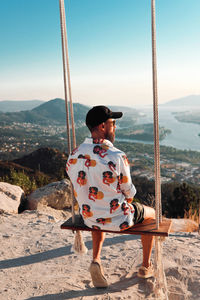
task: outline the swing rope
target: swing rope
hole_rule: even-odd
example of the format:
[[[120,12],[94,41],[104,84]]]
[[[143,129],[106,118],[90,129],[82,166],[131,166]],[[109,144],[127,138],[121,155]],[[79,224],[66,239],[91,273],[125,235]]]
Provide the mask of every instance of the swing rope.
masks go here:
[[[65,13],[64,0],[59,0],[60,13],[61,35],[62,45],[63,65],[64,83],[65,99],[65,103],[67,119],[67,126],[68,148],[68,154],[72,153],[71,152],[71,144],[70,125],[69,116],[68,99],[68,95],[69,93],[70,109],[71,123],[72,131],[73,145],[73,149],[76,148],[76,143],[75,126],[73,108],[72,96],[71,87],[70,71],[69,64],[68,45],[67,38],[66,22]],[[75,252],[85,254],[83,253],[87,253],[87,249],[84,243],[81,232],[78,230],[76,230],[75,240],[74,242],[74,246],[73,248]],[[75,222],[75,201],[73,185],[72,184],[70,180],[71,185],[72,195],[72,220],[74,224]]]
[[[159,135],[158,100],[157,77],[157,67],[156,44],[156,28],[155,5],[155,0],[151,0],[151,14],[152,36],[152,64],[153,98],[153,105],[154,127],[154,159],[155,181],[155,202],[156,222],[156,226],[158,230],[159,225],[162,221],[161,191],[160,168],[160,158]],[[155,240],[155,268],[156,274],[155,279],[156,277],[155,284],[155,294],[157,299],[162,299],[168,300],[168,294],[167,283],[165,275],[162,257],[162,245],[163,240],[161,236],[157,237],[156,235]]]
[[[64,23],[63,12],[63,6],[64,4],[62,0],[59,1],[60,13],[60,17],[61,33],[62,49],[63,67],[64,86],[65,101],[66,115],[67,133],[68,151],[68,153],[71,153],[71,140],[70,129],[69,114],[68,101],[67,86],[66,67],[66,57],[65,38],[65,31],[64,27],[65,27]]]
[[[152,31],[152,68],[153,90],[153,105],[154,127],[154,161],[155,183],[155,202],[156,220],[156,224],[159,229],[159,225],[162,220],[161,196],[161,191],[160,170],[160,159],[159,138],[159,133],[158,108],[157,75],[157,67],[156,46],[156,32],[155,11],[155,0],[151,0],[151,9]]]
[[[63,17],[64,33],[65,48],[66,60],[67,75],[68,83],[68,88],[70,104],[71,119],[72,133],[73,149],[76,148],[76,142],[75,127],[74,116],[73,109],[72,94],[71,83],[70,72],[69,63],[68,46],[67,32],[66,27],[66,21],[65,12],[64,1],[65,0],[61,1],[62,5],[62,15]]]

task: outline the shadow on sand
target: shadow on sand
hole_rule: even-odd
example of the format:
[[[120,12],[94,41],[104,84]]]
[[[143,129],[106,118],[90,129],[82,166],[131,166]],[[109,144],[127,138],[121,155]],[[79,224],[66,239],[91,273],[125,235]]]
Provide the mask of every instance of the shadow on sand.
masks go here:
[[[65,246],[58,248],[46,251],[31,255],[17,258],[0,261],[0,269],[5,269],[18,267],[37,263],[51,259],[52,259],[68,255],[73,254],[71,250],[71,245],[69,246]],[[139,239],[139,236],[131,235],[125,235],[121,236],[107,237],[104,243],[104,247],[109,246],[131,240],[135,240]],[[92,249],[92,242],[88,240],[85,244],[88,249],[88,250]]]
[[[139,287],[141,291],[142,289],[145,299],[149,294],[153,292],[153,284],[154,286],[152,279],[147,280],[141,279],[137,277],[136,273],[133,273],[131,278],[126,278],[126,276],[122,276],[119,281],[116,282],[112,284],[107,288],[98,289],[96,288],[86,287],[85,289],[77,290],[69,290],[65,292],[61,293],[44,295],[42,296],[36,296],[25,299],[28,300],[56,300],[73,299],[85,297],[101,295],[110,294],[118,292],[120,292],[120,293],[137,284],[139,284]]]

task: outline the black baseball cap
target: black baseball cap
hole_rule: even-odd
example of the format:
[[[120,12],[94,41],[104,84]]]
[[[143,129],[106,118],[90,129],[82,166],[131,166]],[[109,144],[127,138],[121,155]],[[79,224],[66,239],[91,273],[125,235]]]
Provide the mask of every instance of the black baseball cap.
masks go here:
[[[105,122],[110,118],[117,119],[122,117],[123,113],[121,112],[112,112],[108,107],[104,106],[94,106],[93,108],[89,110],[86,116],[86,124],[89,129],[91,129],[99,125],[104,122]]]

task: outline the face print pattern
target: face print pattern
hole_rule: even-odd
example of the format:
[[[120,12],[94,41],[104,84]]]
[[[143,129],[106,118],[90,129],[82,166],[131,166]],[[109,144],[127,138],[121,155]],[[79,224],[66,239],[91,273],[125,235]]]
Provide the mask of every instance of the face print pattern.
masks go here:
[[[124,215],[128,215],[130,213],[128,212],[134,213],[135,210],[131,204],[124,202],[123,202],[121,206],[122,212],[123,210]]]
[[[80,159],[90,159],[90,156],[86,154],[85,155],[81,154],[77,157]]]
[[[97,145],[93,148],[93,153],[98,155],[102,158],[103,158],[108,155],[107,153],[108,147],[104,145],[101,146]]]
[[[129,207],[127,206],[125,202],[123,202],[121,206],[122,212],[123,210],[124,215],[128,215],[129,211]]]
[[[117,210],[119,207],[120,206],[118,202],[120,201],[117,199],[113,199],[110,203],[110,213],[111,213]]]
[[[96,161],[95,160],[91,160],[90,157],[90,155],[85,154],[87,155],[85,155],[81,154],[77,157],[80,159],[85,159],[85,165],[87,168],[91,167],[95,167],[96,165]]]
[[[75,165],[77,163],[77,159],[73,158],[75,159],[71,159],[67,162],[66,167],[66,172],[68,172],[70,165]]]
[[[110,171],[106,171],[104,172],[103,173],[103,183],[109,186],[111,184],[114,182],[115,182],[115,178],[113,178],[113,173]]]
[[[125,183],[129,182],[128,181],[128,177],[123,175],[121,172],[120,175],[117,177],[118,181],[116,191],[117,189],[117,193],[121,193],[121,191],[120,184]]]
[[[128,181],[128,177],[123,175],[121,172],[119,176],[118,175],[118,180],[119,184],[127,183]]]
[[[87,183],[86,174],[83,170],[79,171],[78,174],[77,183],[81,186],[85,185]]]
[[[126,221],[122,223],[121,223],[119,227],[120,229],[120,231],[127,229],[130,227],[127,221]]]
[[[84,218],[88,218],[93,216],[93,213],[91,211],[91,207],[89,205],[85,204],[83,204],[82,207],[82,214]]]
[[[104,225],[110,223],[111,223],[111,218],[98,218],[97,217],[96,222],[101,224]]]
[[[85,163],[85,166],[89,168],[90,167],[95,167],[96,165],[96,161],[95,160],[87,159]]]
[[[103,199],[104,195],[103,192],[97,190],[99,189],[96,187],[89,187],[89,193],[88,198],[93,201],[96,202],[94,201]]]

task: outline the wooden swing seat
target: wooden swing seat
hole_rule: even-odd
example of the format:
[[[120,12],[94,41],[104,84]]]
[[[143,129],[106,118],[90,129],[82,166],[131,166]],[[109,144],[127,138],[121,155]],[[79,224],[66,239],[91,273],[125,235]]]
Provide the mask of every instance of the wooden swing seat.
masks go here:
[[[81,231],[99,231],[111,233],[124,234],[144,235],[165,236],[163,237],[169,236],[170,231],[172,223],[173,222],[169,219],[164,219],[159,225],[159,229],[156,229],[156,221],[152,219],[148,219],[139,224],[137,224],[130,228],[122,231],[116,231],[102,230],[90,228],[85,225],[82,216],[78,215],[75,215],[75,222],[73,225],[72,218],[73,217],[70,218],[61,225],[61,229],[66,229],[74,231],[80,230]]]

